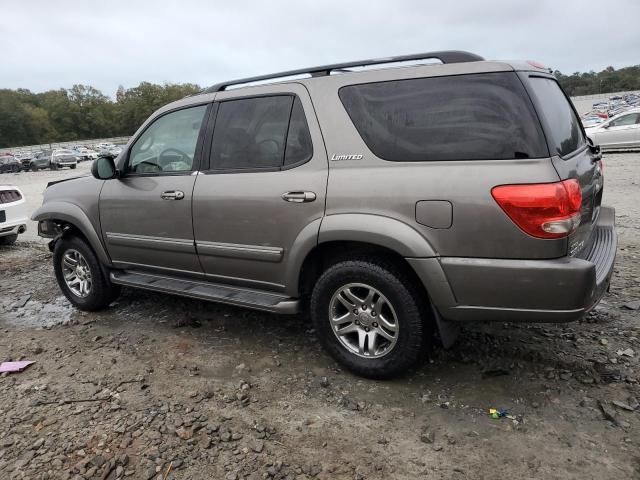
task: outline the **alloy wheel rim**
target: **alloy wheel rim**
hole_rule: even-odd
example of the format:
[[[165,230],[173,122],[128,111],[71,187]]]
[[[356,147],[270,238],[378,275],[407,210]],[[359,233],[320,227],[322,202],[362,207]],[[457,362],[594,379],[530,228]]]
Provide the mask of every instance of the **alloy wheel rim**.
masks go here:
[[[91,271],[85,257],[78,251],[74,249],[69,249],[63,254],[62,261],[62,272],[65,283],[71,292],[76,296],[83,298],[87,297],[90,293],[93,285]]]
[[[329,306],[329,321],[333,332],[341,345],[351,353],[363,358],[380,358],[391,352],[397,343],[399,328],[398,318],[390,301],[378,289],[362,283],[351,283],[341,287],[333,294]]]

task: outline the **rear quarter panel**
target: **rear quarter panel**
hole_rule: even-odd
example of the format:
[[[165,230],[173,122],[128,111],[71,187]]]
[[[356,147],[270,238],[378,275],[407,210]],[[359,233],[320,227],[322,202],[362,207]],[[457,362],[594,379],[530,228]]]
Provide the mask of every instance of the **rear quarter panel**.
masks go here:
[[[531,259],[556,258],[565,255],[567,250],[566,240],[540,240],[525,234],[506,215],[490,195],[493,186],[504,184],[556,182],[559,178],[550,158],[534,159],[415,162],[393,162],[380,159],[370,151],[353,124],[338,96],[339,88],[349,84],[441,75],[451,75],[481,71],[508,71],[512,68],[504,64],[478,62],[474,64],[435,65],[426,67],[369,72],[365,75],[337,75],[319,80],[310,79],[305,82],[311,93],[322,130],[330,163],[326,211],[327,219],[334,215],[349,214],[377,215],[397,219],[417,232],[429,243],[436,255],[445,256],[497,258],[526,258]],[[416,222],[416,203],[422,200],[444,200],[451,203],[453,220],[450,228],[432,228]],[[362,155],[362,159],[331,161],[334,155]]]

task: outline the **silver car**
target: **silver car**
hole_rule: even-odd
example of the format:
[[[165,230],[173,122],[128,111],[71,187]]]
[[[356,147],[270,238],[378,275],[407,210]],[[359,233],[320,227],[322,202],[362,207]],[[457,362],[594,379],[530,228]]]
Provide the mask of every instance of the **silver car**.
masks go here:
[[[640,148],[640,108],[632,108],[602,123],[592,126],[586,128],[586,133],[589,139],[595,144],[600,146],[603,150],[633,148]]]
[[[62,149],[57,149],[52,152],[51,165],[52,169],[59,169],[64,167],[68,167],[74,169],[77,167],[78,157],[76,153],[70,150]]]

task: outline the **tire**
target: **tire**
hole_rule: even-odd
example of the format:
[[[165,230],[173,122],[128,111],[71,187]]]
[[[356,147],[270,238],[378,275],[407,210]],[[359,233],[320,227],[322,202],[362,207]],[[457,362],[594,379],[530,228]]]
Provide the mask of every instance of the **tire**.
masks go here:
[[[391,263],[387,264],[373,260],[350,260],[338,263],[328,268],[317,281],[311,296],[310,312],[320,343],[336,361],[358,375],[369,378],[382,379],[397,376],[418,362],[425,353],[427,342],[427,326],[421,314],[424,310],[425,302],[421,297],[420,290],[414,286],[409,276]],[[346,287],[357,298],[362,298],[369,292],[375,290],[371,302],[376,304],[376,308],[365,310],[355,305],[359,315],[354,315],[338,297],[347,298],[341,294]],[[335,334],[332,317],[343,317],[348,313],[353,322],[342,324],[355,331],[344,335]],[[383,323],[391,327],[390,317],[394,317],[395,333],[383,327]],[[362,335],[368,336],[363,350],[359,341]],[[372,352],[368,335],[375,330]],[[395,340],[381,337],[384,332]],[[385,300],[388,305],[376,310]],[[359,302],[348,301],[349,305]],[[376,299],[382,299],[380,305]],[[369,329],[363,334],[362,329]]]
[[[78,165],[71,165],[70,168],[72,169],[76,169],[76,166]]]
[[[117,298],[120,292],[120,287],[111,283],[101,266],[97,257],[89,245],[79,237],[71,235],[64,237],[56,242],[53,254],[54,270],[57,281],[62,291],[67,298],[76,308],[86,311],[96,311],[106,308],[111,302]],[[73,264],[68,261],[62,266],[67,253],[76,261],[76,265],[82,266],[82,272],[77,271],[71,276],[87,278],[85,272],[90,274],[90,286],[87,293],[83,295],[73,291],[65,279],[65,273],[69,274],[69,269],[73,269]],[[77,252],[81,257],[76,256]]]
[[[58,166],[54,164],[51,165],[51,170],[55,170],[54,171],[58,170]]]
[[[37,172],[39,170],[38,166],[34,164],[34,165],[31,166],[31,171],[33,172]]]
[[[0,246],[9,246],[15,244],[16,241],[18,237],[18,234],[11,234],[13,235],[9,235],[1,237],[0,238]]]

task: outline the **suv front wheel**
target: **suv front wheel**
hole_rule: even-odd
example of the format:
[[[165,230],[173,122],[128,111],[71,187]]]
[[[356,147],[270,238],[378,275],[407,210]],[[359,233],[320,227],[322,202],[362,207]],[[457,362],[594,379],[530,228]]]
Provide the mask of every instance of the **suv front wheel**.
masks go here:
[[[334,359],[355,373],[370,378],[388,378],[403,372],[419,360],[425,349],[425,326],[421,313],[422,302],[419,293],[411,287],[411,282],[401,270],[389,265],[357,260],[341,262],[330,267],[319,278],[312,293],[310,309],[315,328],[321,342]]]
[[[76,236],[68,235],[56,242],[53,255],[54,269],[57,281],[64,294],[71,303],[80,310],[95,311],[106,307],[120,294],[120,287],[111,283],[109,279],[100,266],[99,260],[89,245],[82,239]]]

